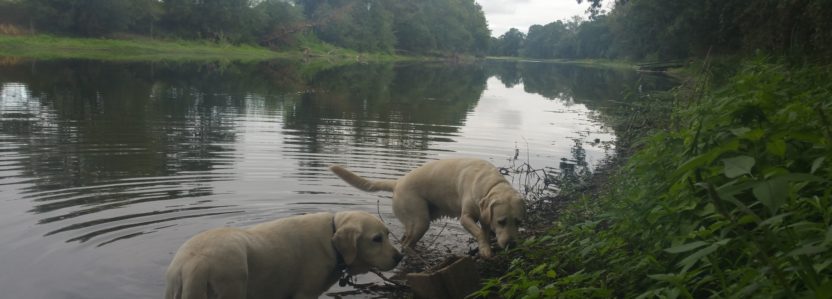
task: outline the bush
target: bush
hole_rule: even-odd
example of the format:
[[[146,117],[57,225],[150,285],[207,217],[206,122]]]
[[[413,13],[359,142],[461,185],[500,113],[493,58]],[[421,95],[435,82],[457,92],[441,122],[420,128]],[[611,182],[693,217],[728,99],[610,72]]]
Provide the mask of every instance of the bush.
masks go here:
[[[832,292],[832,208],[830,204],[832,189],[832,151],[829,144],[832,139],[832,76],[828,67],[793,67],[766,63],[761,59],[746,64],[724,87],[700,96],[688,108],[678,108],[675,116],[682,121],[679,129],[656,134],[645,140],[642,147],[615,176],[606,194],[597,199],[584,199],[574,204],[563,219],[545,235],[530,239],[519,249],[523,258],[515,259],[506,275],[488,281],[478,296],[496,292],[507,298],[636,297],[821,297]],[[594,213],[590,218],[571,216],[587,210],[588,205]]]

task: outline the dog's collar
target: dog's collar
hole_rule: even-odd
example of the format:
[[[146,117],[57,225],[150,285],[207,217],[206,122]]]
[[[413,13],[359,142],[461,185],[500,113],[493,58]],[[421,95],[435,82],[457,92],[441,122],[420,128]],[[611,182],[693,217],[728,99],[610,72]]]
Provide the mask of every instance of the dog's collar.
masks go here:
[[[336,264],[335,268],[333,272],[338,275],[339,281],[339,285],[344,286],[348,281],[350,277],[347,266],[342,255],[338,250],[334,243],[334,237],[332,240],[332,246],[335,253],[336,259]],[[333,238],[336,232],[335,218],[334,214],[331,221],[331,226]]]

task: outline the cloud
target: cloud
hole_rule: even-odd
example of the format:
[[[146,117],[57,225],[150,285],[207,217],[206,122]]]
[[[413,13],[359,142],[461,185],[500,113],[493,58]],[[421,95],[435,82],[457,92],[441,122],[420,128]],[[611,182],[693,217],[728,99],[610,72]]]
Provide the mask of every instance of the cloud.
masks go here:
[[[515,1],[507,0],[479,0],[478,3],[482,6],[485,13],[487,15],[513,14],[516,12],[516,8],[518,4],[522,5],[534,1],[532,0],[519,0]]]
[[[543,25],[559,20],[571,18],[572,16],[579,15],[586,18],[586,10],[588,6],[585,0],[580,6],[575,0],[476,0],[482,7],[489,24],[493,36],[500,36],[511,28],[517,28],[525,33],[531,25],[538,24]]]

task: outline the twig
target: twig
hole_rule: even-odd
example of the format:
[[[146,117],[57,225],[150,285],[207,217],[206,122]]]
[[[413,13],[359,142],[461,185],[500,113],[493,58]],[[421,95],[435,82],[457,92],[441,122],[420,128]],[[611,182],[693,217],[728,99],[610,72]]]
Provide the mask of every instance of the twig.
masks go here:
[[[409,256],[415,257],[419,259],[425,266],[425,267],[424,271],[428,271],[430,269],[428,261],[424,258],[413,248],[406,247],[408,248],[404,248],[405,253]]]
[[[382,221],[382,222],[386,223],[386,222],[383,217],[381,213],[380,212],[380,200],[377,200],[377,213],[380,218]],[[392,231],[390,233],[394,238],[397,241],[399,241],[398,235],[397,237]]]
[[[378,276],[383,280],[386,282],[393,284],[400,287],[408,287],[407,285],[397,282],[386,277],[381,273],[378,270],[372,269],[370,271]]]
[[[439,237],[443,232],[447,226],[448,222],[445,222],[442,228],[439,233],[438,233],[427,247],[429,249],[433,248],[434,244],[437,240]]]

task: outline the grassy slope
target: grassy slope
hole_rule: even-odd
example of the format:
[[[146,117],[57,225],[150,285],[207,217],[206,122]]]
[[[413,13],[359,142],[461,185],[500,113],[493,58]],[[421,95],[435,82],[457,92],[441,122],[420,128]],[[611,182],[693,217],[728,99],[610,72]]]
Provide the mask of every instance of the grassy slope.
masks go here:
[[[647,116],[664,118],[662,124],[636,144],[637,151],[617,172],[599,196],[572,194],[577,200],[562,212],[549,230],[530,239],[509,257],[513,259],[506,275],[487,281],[480,295],[496,291],[506,298],[667,297],[821,297],[832,292],[832,150],[832,72],[829,67],[789,66],[753,60],[742,65],[742,69],[717,87],[709,87],[709,76],[699,75],[694,83],[679,89],[671,100],[672,114]],[[632,108],[630,120],[641,121],[643,107]]]
[[[65,59],[70,58],[129,61],[160,60],[261,60],[284,58],[302,59],[304,55],[298,50],[292,50],[279,52],[256,46],[220,44],[200,41],[174,41],[139,38],[122,40],[60,37],[45,35],[23,36],[14,36],[0,35],[0,56],[42,59]],[[311,50],[310,57],[341,61],[385,61],[407,59],[405,57],[383,54],[364,54],[328,45],[317,40],[303,40],[303,45]]]

